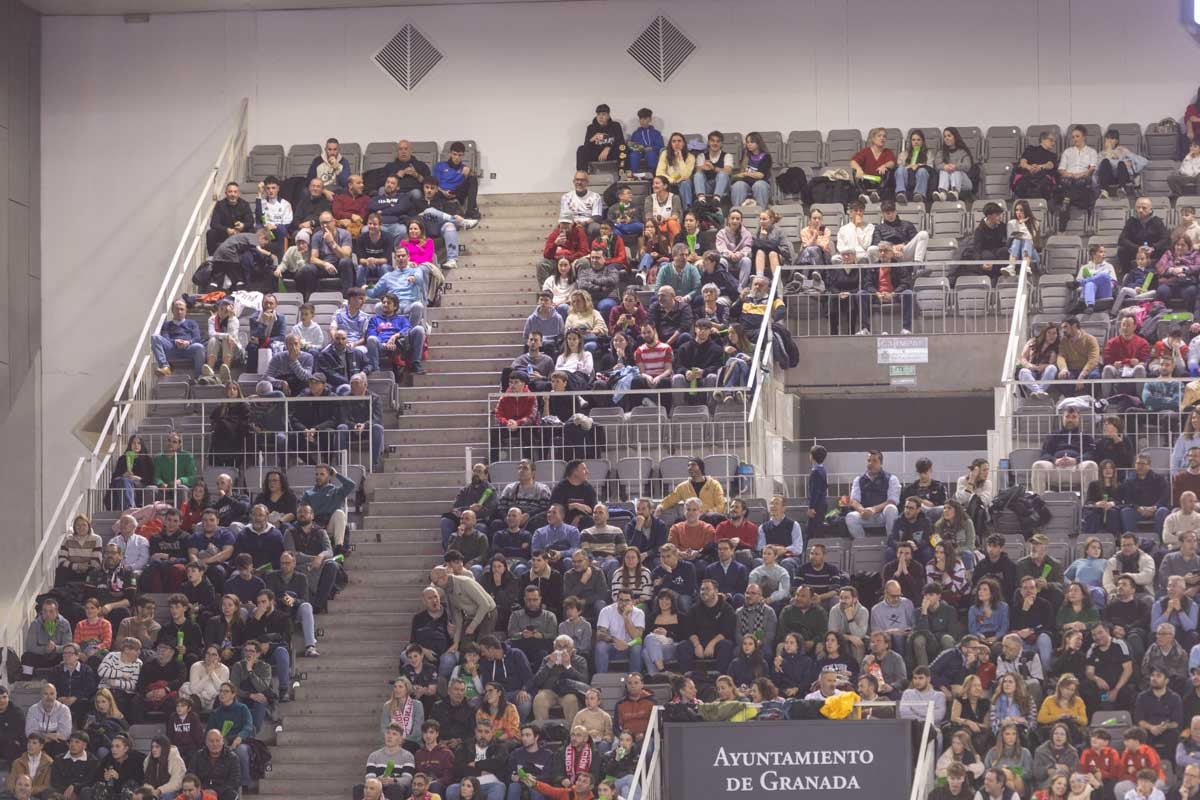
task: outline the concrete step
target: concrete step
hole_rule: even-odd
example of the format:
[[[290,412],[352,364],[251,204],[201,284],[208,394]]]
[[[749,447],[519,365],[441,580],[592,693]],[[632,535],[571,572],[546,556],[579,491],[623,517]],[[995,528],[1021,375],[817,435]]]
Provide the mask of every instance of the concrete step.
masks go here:
[[[429,370],[431,375],[450,373],[487,373],[492,375],[498,383],[499,372],[510,365],[514,356],[496,356],[490,357],[473,353],[468,350],[461,349],[458,353],[450,354],[461,356],[457,358],[449,358],[439,359],[436,363],[437,368]]]
[[[327,778],[314,777],[310,778],[303,777],[295,778],[283,777],[282,771],[279,776],[272,772],[260,782],[260,792],[265,795],[277,795],[291,800],[299,796],[306,795],[313,797],[342,797],[349,793],[349,786],[346,776]]]
[[[492,207],[480,226],[477,230],[483,230],[485,225],[490,223],[494,224],[501,220],[552,219],[557,222],[559,211],[558,203],[546,203],[535,205],[499,205]],[[545,230],[549,231],[549,225]]]
[[[321,758],[316,760],[311,760],[312,753],[298,752],[290,763],[276,759],[273,751],[272,777],[277,770],[282,780],[341,780],[350,781],[345,786],[344,793],[351,786],[362,781],[362,767],[349,760],[350,748],[346,748],[347,761],[340,761],[326,748],[321,748]],[[311,759],[304,761],[305,755]],[[363,758],[360,752],[359,761]]]
[[[440,456],[432,457],[422,457],[419,462],[410,457],[404,458],[390,454],[385,455],[385,468],[386,472],[402,473],[407,471],[428,470],[434,472],[452,472],[458,470],[463,470],[462,474],[466,474],[464,467],[465,457],[460,453],[453,457]],[[393,485],[403,485],[406,476],[400,474]]]
[[[429,349],[429,357],[443,362],[452,359],[461,359],[467,357],[482,359],[500,359],[510,363],[525,350],[520,343],[505,343],[482,342],[475,344],[461,344],[440,346],[432,343]],[[516,334],[519,338],[520,331]]]
[[[328,655],[323,652],[320,658],[303,660],[302,670],[309,676],[309,680],[317,679],[318,675],[327,677],[347,676],[349,672],[356,675],[360,673],[386,672],[397,669],[398,659],[389,651],[385,652],[381,649],[378,653],[352,655],[348,654]],[[402,629],[407,634],[408,626],[407,622]],[[341,596],[334,602],[341,603]],[[397,636],[399,631],[393,631]],[[341,651],[341,644],[337,649]]]
[[[410,468],[423,468],[422,464],[416,463],[419,459],[430,458],[446,458],[456,456],[465,457],[464,448],[471,447],[473,451],[478,448],[486,448],[486,433],[481,432],[476,438],[457,443],[433,442],[395,445],[388,448],[389,454],[400,458],[413,460],[414,464]],[[474,460],[482,456],[482,452],[478,456],[473,455]]]
[[[434,536],[430,536],[422,541],[396,541],[389,539],[381,541],[365,541],[356,545],[356,556],[370,560],[370,568],[374,568],[377,564],[376,560],[383,558],[404,558],[409,559],[410,563],[415,563],[416,559],[429,558],[438,558],[442,555],[441,542]]]
[[[520,341],[524,321],[532,312],[532,308],[522,317],[508,316],[497,318],[482,314],[474,316],[463,314],[463,309],[459,307],[450,309],[452,315],[441,319],[433,320],[438,324],[434,329],[435,335],[430,342],[430,346],[438,344],[443,334],[464,335],[503,335],[516,336]],[[430,313],[441,312],[441,309],[432,309]]]
[[[430,350],[452,347],[498,346],[503,345],[517,348],[518,352],[522,350],[525,343],[522,334],[523,322],[515,322],[509,318],[497,323],[504,326],[495,330],[482,330],[478,327],[479,321],[472,321],[476,325],[469,330],[452,330],[451,321],[444,321],[439,325],[437,337],[429,343]]]
[[[376,490],[398,487],[440,487],[457,485],[461,488],[466,482],[464,466],[464,459],[459,458],[454,469],[443,471],[435,471],[412,473],[390,472],[386,471],[373,474],[368,489],[368,497]],[[392,463],[399,463],[399,459],[394,458]]]
[[[425,388],[440,388],[444,396],[453,386],[455,395],[463,394],[458,389],[474,388],[480,390],[470,396],[475,397],[485,396],[490,392],[499,392],[498,377],[501,366],[484,371],[444,369],[436,362],[429,362],[426,374],[413,376],[413,391],[419,391]],[[433,397],[422,397],[419,399],[437,399]]]
[[[414,543],[437,540],[440,538],[439,519],[426,517],[424,526],[389,527],[385,526],[379,526],[372,528],[364,528],[357,532],[359,541],[398,542]],[[413,604],[420,605],[419,598],[413,598]],[[364,518],[365,523],[370,518]]]
[[[375,516],[424,516],[428,522],[429,527],[436,527],[441,514],[447,511],[448,507],[443,501],[436,499],[417,499],[415,500],[387,501],[372,501],[370,505],[370,515]]]
[[[460,267],[511,267],[520,264],[517,260],[522,255],[488,255],[484,254],[476,255],[471,254],[460,257],[459,262]],[[532,268],[532,262],[541,258],[538,249],[525,254],[531,261],[525,265],[527,269]]]
[[[431,421],[427,425],[411,427],[403,430],[385,431],[385,441],[387,446],[401,446],[411,444],[449,444],[453,443],[470,444],[486,440],[486,427],[464,423],[455,423],[456,427],[442,427]]]
[[[481,225],[471,242],[472,249],[483,244],[497,245],[505,245],[516,244],[538,246],[544,245],[546,237],[549,233],[551,226],[547,223],[543,222],[536,230],[508,228],[498,223],[498,227],[485,228]]]
[[[472,295],[485,292],[512,297],[514,301],[525,302],[525,294],[532,293],[536,295],[536,278],[531,269],[528,273],[512,277],[495,277],[467,278],[455,282],[453,290],[444,297],[446,301],[454,299],[463,294]]]
[[[525,206],[550,205],[557,209],[562,193],[546,192],[539,193],[508,193],[480,195],[477,200],[481,210],[495,208],[499,206]]]
[[[303,685],[296,690],[295,699],[301,708],[311,703],[323,701],[344,699],[348,701],[368,703],[377,702],[381,704],[387,701],[391,688],[385,684],[377,685],[363,684],[355,682],[346,684],[341,687],[324,686],[315,688]]]
[[[521,289],[495,289],[488,287],[471,290],[465,282],[456,284],[455,291],[446,294],[443,300],[442,308],[493,306],[499,298],[505,298],[521,309],[532,309],[536,304],[537,292],[531,280]]]
[[[406,413],[420,413],[414,405],[419,402],[434,403],[443,401],[456,403],[463,400],[486,401],[489,393],[499,392],[498,381],[498,373],[490,375],[469,373],[458,379],[445,380],[446,375],[438,375],[436,380],[431,373],[423,376],[414,376],[414,379],[422,379],[420,383],[402,391],[401,400],[406,406]],[[487,404],[478,407],[487,412]]]
[[[355,744],[346,744],[339,735],[336,743],[323,744],[318,750],[315,742],[309,746],[279,745],[271,749],[273,772],[286,768],[288,777],[306,774],[300,768],[324,769],[327,775],[336,769],[362,769],[356,762],[365,758]],[[369,726],[364,733],[371,733]],[[377,728],[374,736],[379,737]],[[323,773],[318,772],[312,774],[319,775]]]
[[[382,741],[377,726],[358,730],[344,724],[343,720],[337,720],[337,727],[332,729],[337,732],[337,742],[357,751],[352,763],[357,764],[358,759],[365,761],[365,756],[379,746],[376,742]],[[319,746],[322,738],[316,735],[317,730],[303,726],[290,729],[286,722],[282,731],[276,735],[279,748],[285,749]],[[281,769],[279,776],[272,773],[274,779],[283,779],[285,775]],[[321,800],[328,800],[323,795]],[[263,789],[268,788],[263,783]]]
[[[436,409],[428,408],[418,412],[414,411],[398,417],[395,426],[395,431],[408,431],[432,428],[445,428],[468,427],[479,429],[487,427],[487,413],[483,410],[466,413],[451,412],[443,414],[433,413]],[[387,430],[388,436],[392,434],[393,430]]]
[[[427,515],[385,515],[373,513],[364,519],[364,530],[369,531],[383,530],[406,531],[437,531],[437,517],[432,518]],[[440,532],[433,534],[440,536]]]
[[[447,320],[471,320],[474,324],[473,328],[458,328],[457,331],[470,330],[505,330],[509,325],[494,327],[499,321],[524,320],[532,311],[532,305],[527,307],[515,304],[494,305],[465,307],[461,306],[440,306],[429,311],[430,320],[440,323]],[[439,326],[434,326],[434,334],[438,331]],[[503,298],[494,298],[497,302]]]
[[[415,486],[383,487],[377,488],[369,492],[369,501],[373,504],[377,502],[401,502],[415,500],[430,500],[451,503],[460,487],[455,487],[452,483],[445,486],[437,487],[419,487]]]

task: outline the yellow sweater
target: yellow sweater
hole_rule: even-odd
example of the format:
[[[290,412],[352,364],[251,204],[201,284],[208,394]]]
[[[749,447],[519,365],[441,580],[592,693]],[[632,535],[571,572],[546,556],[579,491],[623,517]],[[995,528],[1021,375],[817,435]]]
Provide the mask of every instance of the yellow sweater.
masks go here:
[[[657,167],[656,174],[667,178],[670,183],[675,184],[685,180],[690,180],[695,166],[695,156],[689,152],[682,161],[677,161],[674,167],[668,162],[668,152],[664,149],[660,155]]]
[[[693,497],[698,497],[701,502],[701,513],[712,513],[726,514],[727,508],[727,503],[722,486],[718,480],[709,475],[698,496],[695,492],[690,480],[686,480],[677,485],[673,491],[664,498],[661,503],[664,509],[668,509]]]
[[[1082,727],[1086,727],[1088,720],[1086,708],[1082,699],[1077,694],[1073,699],[1071,706],[1067,708],[1063,708],[1058,704],[1056,695],[1052,694],[1046,698],[1039,710],[1037,717],[1038,724],[1050,725],[1065,716],[1070,716]]]

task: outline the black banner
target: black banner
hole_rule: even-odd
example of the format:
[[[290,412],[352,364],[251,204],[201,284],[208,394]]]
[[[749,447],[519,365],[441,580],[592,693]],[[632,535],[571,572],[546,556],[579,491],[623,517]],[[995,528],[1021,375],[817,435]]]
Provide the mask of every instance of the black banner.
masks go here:
[[[772,796],[783,797],[783,793],[805,792],[814,797],[842,800],[905,800],[909,794],[912,775],[912,722],[905,720],[826,721],[773,721],[738,723],[664,723],[664,756],[663,780],[667,800],[686,800]]]

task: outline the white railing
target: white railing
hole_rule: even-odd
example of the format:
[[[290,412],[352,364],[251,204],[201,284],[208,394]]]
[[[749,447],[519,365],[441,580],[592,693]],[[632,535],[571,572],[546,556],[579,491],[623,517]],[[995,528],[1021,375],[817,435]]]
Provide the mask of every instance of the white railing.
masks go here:
[[[931,700],[927,704],[920,742],[920,751],[918,755],[915,772],[910,794],[910,800],[924,800],[928,793],[927,783],[932,771],[931,763],[933,758],[931,752],[936,745],[936,736],[930,736],[934,731],[934,704]]]
[[[234,116],[235,124],[212,165],[203,174],[192,211],[137,338],[96,445],[89,455],[79,458],[42,533],[37,550],[14,594],[0,630],[0,682],[4,682],[8,648],[19,654],[23,649],[24,629],[32,618],[33,597],[52,586],[58,547],[75,514],[91,512],[89,495],[120,442],[114,430],[126,429],[138,421],[134,405],[117,406],[123,401],[148,399],[149,385],[147,379],[152,362],[149,345],[149,334],[157,329],[185,280],[207,257],[204,248],[207,219],[204,208],[219,200],[225,183],[238,178],[246,162],[248,99],[243,98]]]
[[[652,709],[637,764],[626,797],[642,800],[662,800],[662,791],[661,763],[663,744],[660,723],[660,715],[661,707],[656,705]]]
[[[1009,331],[1002,371],[995,394],[997,427],[989,432],[988,452],[990,461],[994,464],[1006,457],[1012,448],[1012,430],[1001,423],[1002,419],[1010,419],[1013,411],[1013,399],[1011,391],[1007,390],[1007,383],[1015,376],[1016,364],[1020,354],[1028,324],[1028,313],[1031,297],[1030,264],[1028,257],[1022,261],[1022,267],[1018,275],[1017,293]]]

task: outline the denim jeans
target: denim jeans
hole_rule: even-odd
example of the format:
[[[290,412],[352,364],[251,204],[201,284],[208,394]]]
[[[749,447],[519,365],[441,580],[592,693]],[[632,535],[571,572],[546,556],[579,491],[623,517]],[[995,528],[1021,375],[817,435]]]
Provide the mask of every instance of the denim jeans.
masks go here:
[[[868,520],[864,520],[859,512],[853,511],[846,515],[845,519],[848,531],[853,539],[860,539],[865,537],[865,528],[869,527],[876,528],[882,528],[885,535],[890,532],[898,516],[898,511],[895,505],[889,504],[880,513],[876,514]]]
[[[714,195],[718,197],[724,197],[729,193],[731,180],[730,175],[720,170],[709,173],[700,170],[693,173],[692,180],[696,195]]]
[[[1015,260],[1021,260],[1027,256],[1030,260],[1031,265],[1037,265],[1039,262],[1039,256],[1032,240],[1027,240],[1015,239],[1010,245],[1009,250],[1011,257]]]
[[[690,180],[683,180],[671,188],[676,189],[680,197],[681,203],[684,210],[689,208],[694,204],[695,194],[693,184]]]
[[[291,658],[287,648],[280,646],[275,646],[270,655],[270,659],[274,668],[275,675],[278,677],[278,682],[281,694],[290,690],[291,682]]]
[[[356,284],[359,286],[364,286],[379,280],[388,269],[387,265],[380,265],[368,266],[360,263],[357,267],[356,272]]]
[[[194,342],[183,348],[176,346],[174,342],[162,336],[156,334],[151,336],[151,348],[157,366],[163,367],[168,365],[168,352],[172,355],[182,357],[186,356],[192,359],[194,373],[198,375],[205,361],[206,350],[205,345],[199,342]]]
[[[765,180],[758,180],[751,182],[740,180],[733,184],[731,191],[731,204],[735,207],[742,205],[751,193],[760,209],[769,207],[770,197],[770,184]]]
[[[677,643],[665,641],[655,634],[650,634],[644,637],[643,661],[646,673],[652,675],[659,674],[662,670],[656,669],[655,662],[661,661],[665,663],[675,658]]]
[[[929,169],[919,168],[914,169],[915,192],[923,195],[927,195],[929,176]],[[909,170],[906,166],[902,165],[897,167],[896,176],[896,192],[907,192],[907,184]]]
[[[357,350],[365,355],[368,373],[379,370],[379,343],[377,337],[371,337],[353,344]]]
[[[643,662],[643,644],[630,645],[625,651],[620,651],[610,642],[596,642],[595,657],[596,672],[608,672],[610,660],[616,655],[622,655],[627,654],[629,658],[629,671],[635,671]]]
[[[501,782],[491,782],[481,785],[483,798],[477,798],[477,800],[505,800],[506,796],[506,785]],[[461,783],[457,783],[448,787],[445,796],[446,800],[461,800]]]
[[[445,243],[447,260],[457,260],[459,245],[457,228],[453,216],[438,209],[428,208],[421,215],[427,219],[431,219],[440,224],[440,232]]]
[[[657,167],[660,152],[658,148],[647,148],[642,152],[629,150],[627,156],[629,168],[631,172],[653,172]]]
[[[415,328],[421,325],[424,319],[426,309],[423,303],[417,302],[399,303],[398,312],[407,316],[411,325]]]
[[[617,300],[611,297],[606,297],[596,302],[595,308],[602,318],[607,320],[609,312],[618,304]]]
[[[1051,364],[1046,366],[1040,376],[1035,376],[1031,369],[1022,367],[1018,372],[1018,379],[1023,382],[1031,383],[1030,392],[1046,392],[1046,386],[1042,384],[1032,383],[1036,380],[1051,381],[1057,377],[1058,369],[1056,365]]]
[[[950,190],[957,192],[969,191],[974,187],[966,172],[960,170],[956,170],[952,172],[947,172],[943,170],[939,172],[939,190],[945,191]]]
[[[1097,274],[1081,281],[1082,291],[1085,305],[1090,306],[1094,305],[1097,300],[1111,299],[1113,295],[1113,282],[1110,276],[1106,274]]]
[[[1122,522],[1123,532],[1129,533],[1136,532],[1138,522],[1147,519],[1140,515],[1135,507],[1131,506],[1120,507],[1120,515]],[[1163,524],[1169,513],[1169,509],[1159,506],[1150,520],[1154,523],[1155,532],[1161,541]]]

